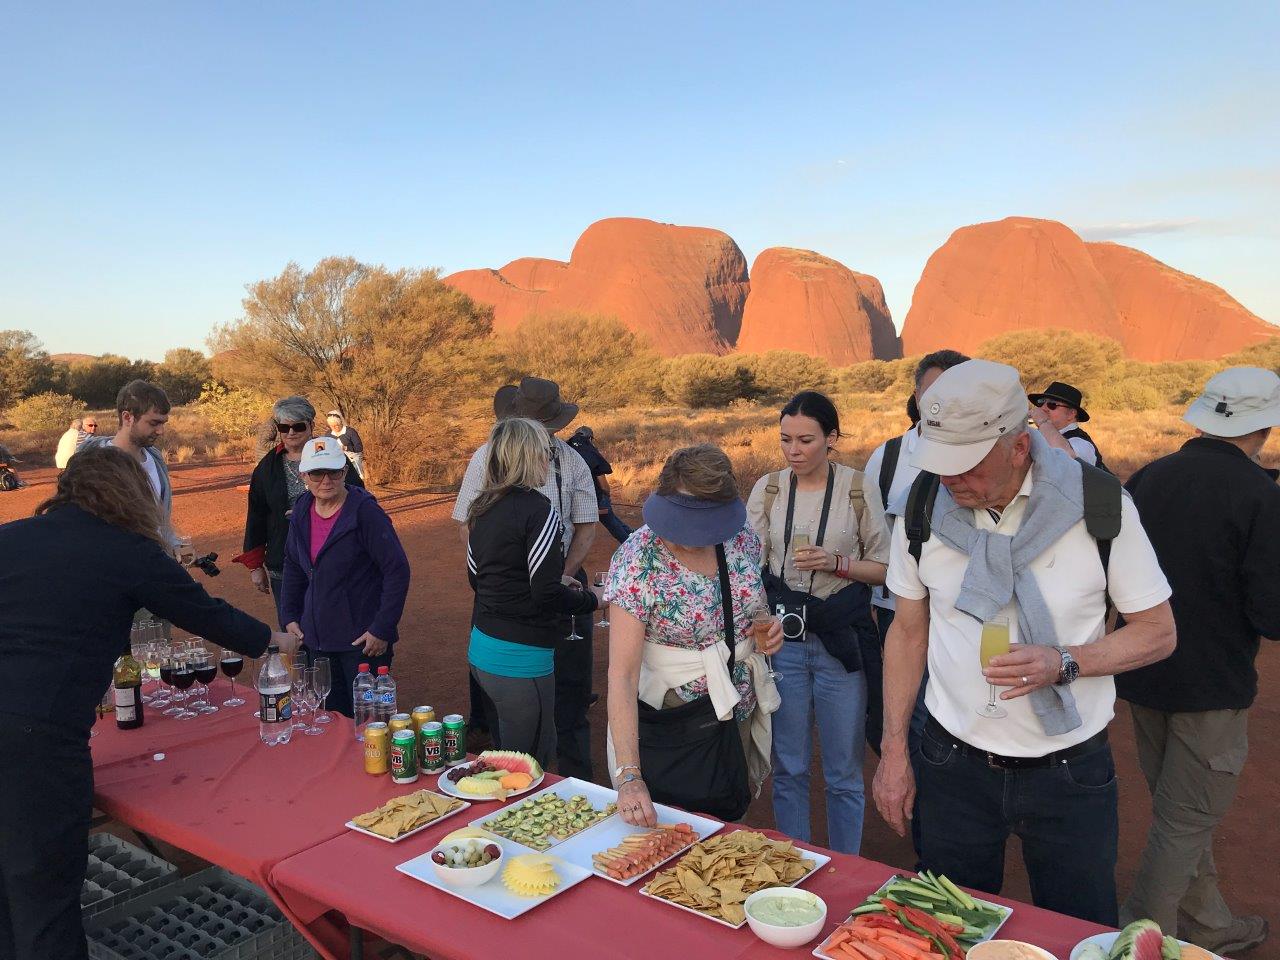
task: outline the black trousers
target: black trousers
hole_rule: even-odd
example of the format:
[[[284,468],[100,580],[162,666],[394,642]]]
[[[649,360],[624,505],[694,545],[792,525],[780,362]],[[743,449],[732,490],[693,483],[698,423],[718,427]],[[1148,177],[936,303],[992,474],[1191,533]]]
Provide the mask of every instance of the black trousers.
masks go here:
[[[590,724],[587,716],[592,692],[593,654],[592,640],[595,611],[574,618],[576,631],[581,639],[569,640],[570,616],[563,617],[564,635],[555,646],[555,720],[557,736],[557,772],[563,776],[591,780]],[[580,569],[573,576],[585,586],[588,582],[584,571]]]
[[[0,844],[0,960],[88,960],[80,907],[80,895],[85,875],[88,852],[88,832],[92,809],[93,777],[87,735],[59,726],[0,712]]]

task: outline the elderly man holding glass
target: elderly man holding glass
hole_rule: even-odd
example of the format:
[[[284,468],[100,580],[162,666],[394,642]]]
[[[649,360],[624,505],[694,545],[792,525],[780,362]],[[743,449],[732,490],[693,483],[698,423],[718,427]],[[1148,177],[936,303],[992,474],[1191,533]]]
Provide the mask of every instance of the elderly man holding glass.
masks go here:
[[[277,401],[273,408],[272,419],[276,442],[258,463],[251,477],[242,554],[233,559],[249,569],[252,581],[259,591],[274,596],[280,626],[285,624],[280,608],[285,544],[293,505],[306,490],[299,468],[304,446],[314,433],[315,407],[303,396],[290,396]],[[352,471],[345,481],[352,486],[363,487],[363,479]]]

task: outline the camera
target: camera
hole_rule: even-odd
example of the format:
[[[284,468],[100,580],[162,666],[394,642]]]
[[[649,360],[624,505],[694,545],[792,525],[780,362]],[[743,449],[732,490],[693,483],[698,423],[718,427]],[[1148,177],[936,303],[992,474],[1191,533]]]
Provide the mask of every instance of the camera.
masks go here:
[[[804,638],[807,630],[807,604],[791,604],[780,602],[775,607],[776,614],[781,622],[783,635],[786,640],[800,640]]]
[[[206,576],[213,577],[220,575],[220,570],[215,563],[218,558],[217,552],[211,552],[203,556],[198,557],[191,562],[192,567],[198,567]]]

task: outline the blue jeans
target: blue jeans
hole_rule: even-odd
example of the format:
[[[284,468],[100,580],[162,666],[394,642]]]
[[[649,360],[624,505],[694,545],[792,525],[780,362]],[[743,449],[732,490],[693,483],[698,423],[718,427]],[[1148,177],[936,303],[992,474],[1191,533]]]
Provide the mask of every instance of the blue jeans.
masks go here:
[[[925,729],[914,759],[921,788],[917,818],[921,821],[921,857],[925,868],[944,874],[956,884],[995,894],[1002,888],[1006,842],[1011,833],[1020,837],[1034,905],[1114,928],[1118,921],[1115,877],[1118,837],[1118,787],[1110,746],[1105,744],[1085,754],[1046,767],[1012,770],[993,768],[984,759],[961,754],[953,737],[936,733],[932,723]]]
[[[775,669],[783,675],[777,682],[782,705],[772,716],[773,806],[777,830],[804,842],[811,840],[809,783],[812,751],[812,727],[816,717],[825,785],[829,847],[842,853],[857,854],[860,848],[865,806],[862,766],[865,721],[866,681],[862,671],[850,673],[826,650],[815,634],[808,633],[803,641],[787,641],[772,658]]]
[[[633,531],[613,512],[610,495],[605,494],[598,494],[598,509],[605,512],[600,515],[600,522],[615,540],[620,544],[625,542]]]

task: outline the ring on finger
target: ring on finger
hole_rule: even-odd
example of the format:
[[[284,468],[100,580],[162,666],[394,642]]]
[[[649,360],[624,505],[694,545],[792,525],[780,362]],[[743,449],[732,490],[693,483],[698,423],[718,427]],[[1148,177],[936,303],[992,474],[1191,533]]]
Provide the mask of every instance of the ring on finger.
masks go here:
[[[1024,686],[1029,684],[1029,679],[1027,676],[1023,676],[1022,678],[1021,676],[1021,681]]]

